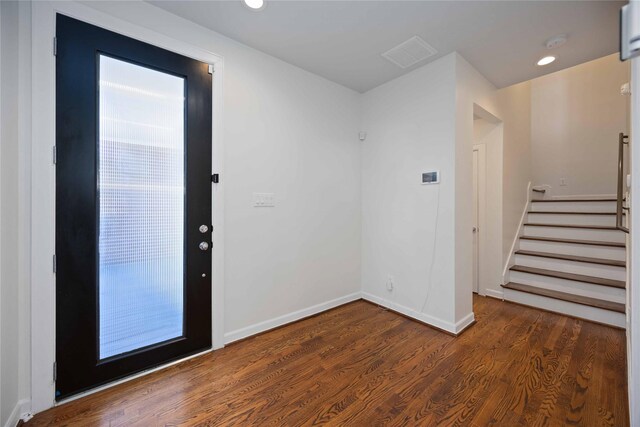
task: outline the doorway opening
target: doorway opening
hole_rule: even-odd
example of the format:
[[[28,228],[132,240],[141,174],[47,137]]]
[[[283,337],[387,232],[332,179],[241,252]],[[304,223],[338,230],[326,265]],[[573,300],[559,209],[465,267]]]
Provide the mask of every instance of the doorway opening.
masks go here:
[[[503,253],[502,246],[502,195],[503,173],[503,126],[501,120],[478,105],[474,104],[472,175],[472,207],[473,211],[472,238],[473,255],[472,280],[472,292],[481,295],[497,296],[501,282],[502,260]]]

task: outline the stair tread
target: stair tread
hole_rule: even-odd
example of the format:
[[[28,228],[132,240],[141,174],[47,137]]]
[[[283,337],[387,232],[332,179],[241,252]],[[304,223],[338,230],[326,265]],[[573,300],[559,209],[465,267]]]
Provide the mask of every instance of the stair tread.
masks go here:
[[[525,266],[515,265],[510,270],[524,273],[535,274],[550,277],[552,277],[569,280],[594,284],[599,285],[625,289],[626,285],[624,281],[603,278],[585,275],[557,271],[538,268]]]
[[[535,214],[568,215],[600,215],[615,216],[617,212],[594,212],[590,211],[586,212],[574,211],[528,211],[529,214]]]
[[[615,226],[606,226],[590,225],[568,224],[556,224],[534,223],[525,223],[522,225],[527,226],[547,227],[568,228],[593,229],[619,231]]]
[[[555,238],[545,237],[525,236],[521,236],[520,239],[541,241],[562,243],[581,244],[599,246],[608,246],[622,248],[626,247],[625,243],[612,242],[589,240],[569,239]]]
[[[533,199],[530,201],[535,202],[614,202],[618,201],[614,198],[594,199],[588,199],[582,198],[584,199],[543,199],[539,200]]]
[[[567,260],[571,261],[588,263],[606,265],[618,267],[626,267],[626,262],[622,261],[599,258],[580,256],[561,254],[545,252],[525,250],[517,250],[515,254],[547,258],[554,259]]]
[[[625,304],[603,300],[596,298],[572,294],[559,291],[546,289],[533,286],[512,282],[510,282],[505,285],[500,285],[504,288],[556,299],[569,302],[603,309],[625,314]]]

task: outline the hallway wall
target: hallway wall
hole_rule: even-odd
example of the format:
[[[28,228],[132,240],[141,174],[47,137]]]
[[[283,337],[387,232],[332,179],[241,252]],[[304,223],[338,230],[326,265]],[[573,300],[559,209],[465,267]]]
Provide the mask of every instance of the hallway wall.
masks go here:
[[[533,185],[549,185],[547,196],[609,195],[616,192],[617,152],[618,132],[628,132],[629,97],[620,95],[620,86],[630,80],[630,64],[621,62],[615,54],[531,80],[531,129]]]
[[[531,83],[529,81],[498,90],[497,95],[500,117],[503,121],[504,140],[503,149],[503,203],[502,226],[502,264],[505,265],[510,257],[512,244],[518,233],[523,211],[530,197],[527,191],[529,183],[532,179],[531,149]]]
[[[362,288],[364,297],[447,330],[452,330],[455,323],[455,213],[455,80],[456,54],[451,54],[369,91],[362,96],[362,129],[367,132],[367,138],[362,144]],[[421,173],[437,169],[440,173],[440,184],[421,185]],[[389,290],[389,281],[394,284]]]

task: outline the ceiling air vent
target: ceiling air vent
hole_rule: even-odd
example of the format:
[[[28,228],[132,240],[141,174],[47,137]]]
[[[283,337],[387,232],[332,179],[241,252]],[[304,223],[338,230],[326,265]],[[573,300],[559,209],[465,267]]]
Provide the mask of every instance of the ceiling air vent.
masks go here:
[[[382,54],[383,57],[402,68],[407,68],[436,54],[437,50],[430,45],[420,37],[415,36]]]

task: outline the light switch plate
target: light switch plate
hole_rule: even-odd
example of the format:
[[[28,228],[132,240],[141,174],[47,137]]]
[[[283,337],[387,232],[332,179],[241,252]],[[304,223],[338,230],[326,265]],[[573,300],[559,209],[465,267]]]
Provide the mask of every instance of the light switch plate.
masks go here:
[[[275,193],[253,193],[254,207],[275,207]]]

